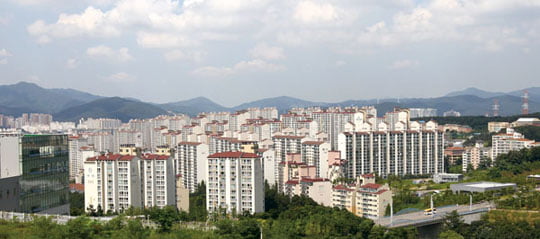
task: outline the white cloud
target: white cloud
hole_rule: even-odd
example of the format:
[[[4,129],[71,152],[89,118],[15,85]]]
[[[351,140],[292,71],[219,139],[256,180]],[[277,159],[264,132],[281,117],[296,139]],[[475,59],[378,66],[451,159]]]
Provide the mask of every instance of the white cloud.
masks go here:
[[[231,67],[220,67],[208,66],[202,67],[195,69],[192,73],[195,75],[209,77],[218,77],[227,76],[249,72],[272,72],[284,70],[285,66],[269,63],[263,60],[257,59],[249,61],[243,61],[238,63]]]
[[[7,57],[12,56],[12,54],[4,48],[2,49],[0,49],[0,56],[3,57]]]
[[[41,81],[40,77],[36,75],[30,75],[26,77],[26,81],[37,83],[40,83]]]
[[[131,82],[135,80],[135,77],[130,75],[130,74],[123,72],[119,72],[110,75],[104,78],[102,78],[106,81],[117,83],[120,83]]]
[[[486,44],[481,48],[484,50],[490,52],[497,52],[501,50],[502,50],[503,47],[500,44],[493,40],[490,40],[486,42]]]
[[[250,50],[250,55],[254,58],[255,58],[270,60],[282,59],[286,57],[285,56],[283,48],[272,46],[270,46],[265,43],[260,43]]]
[[[176,49],[165,53],[164,56],[167,61],[185,60],[190,61],[197,62],[201,62],[204,57],[206,54],[203,52],[187,52],[180,50]]]
[[[130,61],[134,59],[129,53],[129,50],[126,48],[121,48],[117,50],[115,50],[109,47],[102,45],[86,49],[86,54],[91,57],[98,58],[104,58],[115,61],[120,62],[125,62]]]
[[[335,62],[335,64],[338,68],[339,67],[343,66],[347,64],[346,62],[342,60],[339,60]]]
[[[1,58],[0,59],[0,65],[3,65],[8,64],[8,60],[7,57],[9,57],[14,56],[11,53],[4,48],[2,49],[0,49],[0,57],[3,57]]]
[[[66,67],[70,69],[74,69],[74,68],[78,67],[79,63],[79,60],[75,58],[71,58],[67,60],[65,66],[66,64]]]
[[[137,36],[137,43],[141,46],[147,48],[173,48],[193,46],[197,44],[197,43],[185,36],[167,33],[158,33],[140,32]]]
[[[323,4],[319,4],[311,1],[303,1],[298,3],[295,10],[294,15],[294,19],[299,21],[303,23],[307,23],[309,24],[314,23],[327,22],[337,20],[338,16],[338,12],[334,6],[328,3]]]
[[[540,1],[522,0],[478,0],[474,1],[454,0],[437,0],[419,3],[409,0],[378,1],[374,0],[356,1],[341,1],[303,0],[298,2],[282,0],[188,0],[184,1],[166,0],[86,0],[93,4],[81,12],[60,14],[55,22],[36,21],[27,27],[27,31],[41,44],[47,43],[59,38],[85,37],[102,38],[125,36],[136,36],[136,42],[142,47],[200,51],[200,49],[217,41],[242,42],[250,41],[261,42],[276,42],[297,47],[321,47],[338,53],[349,52],[363,52],[374,47],[394,47],[406,44],[421,42],[462,42],[474,45],[470,48],[481,48],[493,41],[497,42],[503,50],[506,45],[522,45],[526,42],[537,42],[535,22],[534,16],[519,13],[523,10],[540,7]],[[510,34],[499,34],[506,27],[517,28]],[[500,25],[501,17],[512,20]],[[261,55],[256,55],[260,59],[272,59]]]
[[[8,16],[0,16],[0,25],[7,25],[11,22],[12,16],[10,15]]]
[[[419,65],[419,62],[414,60],[410,60],[406,59],[407,60],[400,60],[393,62],[393,64],[388,68],[393,69],[400,69],[411,68],[415,67]]]

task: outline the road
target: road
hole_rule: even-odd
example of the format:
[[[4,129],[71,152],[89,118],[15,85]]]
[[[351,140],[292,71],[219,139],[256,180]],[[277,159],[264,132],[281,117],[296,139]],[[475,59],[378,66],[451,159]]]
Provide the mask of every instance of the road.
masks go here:
[[[400,215],[394,215],[392,220],[389,216],[374,220],[376,224],[381,225],[387,227],[399,227],[417,224],[420,224],[435,220],[441,220],[445,214],[450,212],[456,210],[461,214],[473,213],[478,212],[485,210],[494,209],[493,205],[487,202],[482,203],[474,204],[472,206],[472,211],[470,211],[469,205],[463,205],[455,206],[457,205],[438,207],[436,215],[424,215],[423,210],[418,212],[414,212]]]

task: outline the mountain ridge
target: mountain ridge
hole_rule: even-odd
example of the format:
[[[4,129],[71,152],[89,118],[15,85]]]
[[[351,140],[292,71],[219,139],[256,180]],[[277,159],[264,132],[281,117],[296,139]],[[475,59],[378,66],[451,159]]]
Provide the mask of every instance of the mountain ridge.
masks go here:
[[[231,112],[252,107],[276,107],[281,114],[294,107],[309,107],[313,106],[326,107],[339,106],[343,107],[373,105],[378,108],[380,115],[394,107],[425,108],[436,108],[439,115],[448,110],[455,110],[460,112],[464,115],[483,115],[490,112],[494,99],[498,99],[501,106],[500,115],[520,114],[521,108],[521,98],[522,90],[504,93],[500,92],[491,92],[472,87],[463,90],[451,92],[441,97],[420,98],[384,99],[364,99],[356,100],[352,99],[334,103],[309,101],[289,96],[282,96],[265,98],[244,103],[231,107],[222,106],[208,98],[201,96],[190,99],[160,104],[141,101],[135,98],[106,97],[72,89],[45,89],[34,83],[25,82],[9,85],[0,85],[0,114],[19,116],[23,113],[49,113],[54,115],[56,119],[67,119],[74,121],[83,116],[100,117],[122,117],[123,121],[128,116],[135,118],[143,118],[147,116],[159,114],[181,113],[195,116],[202,112],[214,112],[227,111]],[[530,98],[530,112],[540,111],[540,87],[528,87]],[[118,108],[108,108],[104,104],[114,102]],[[79,115],[69,114],[68,109],[79,113]],[[94,107],[84,111],[80,107]],[[149,112],[144,112],[138,109],[145,109]],[[133,110],[133,114],[125,110]],[[107,114],[106,109],[112,110]],[[95,115],[89,115],[92,111]]]

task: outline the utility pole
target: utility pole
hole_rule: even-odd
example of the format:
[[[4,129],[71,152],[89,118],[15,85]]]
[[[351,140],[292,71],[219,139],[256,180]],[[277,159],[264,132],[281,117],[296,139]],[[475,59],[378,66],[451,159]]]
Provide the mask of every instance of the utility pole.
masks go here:
[[[470,195],[470,202],[469,211],[472,211],[472,192]]]
[[[393,202],[391,202],[390,205],[390,214],[391,212],[390,221],[391,219],[390,224],[391,226],[393,223]]]

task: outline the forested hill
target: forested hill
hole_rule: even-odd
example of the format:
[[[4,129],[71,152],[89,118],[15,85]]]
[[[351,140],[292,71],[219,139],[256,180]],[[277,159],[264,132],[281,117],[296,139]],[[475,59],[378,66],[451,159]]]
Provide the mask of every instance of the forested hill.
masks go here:
[[[487,130],[488,122],[511,122],[515,121],[520,118],[525,117],[540,118],[540,112],[536,112],[538,113],[534,113],[527,115],[519,115],[500,117],[471,116],[451,117],[432,117],[416,118],[412,120],[427,121],[432,120],[436,121],[439,125],[450,124],[469,125],[473,130],[482,131]]]

